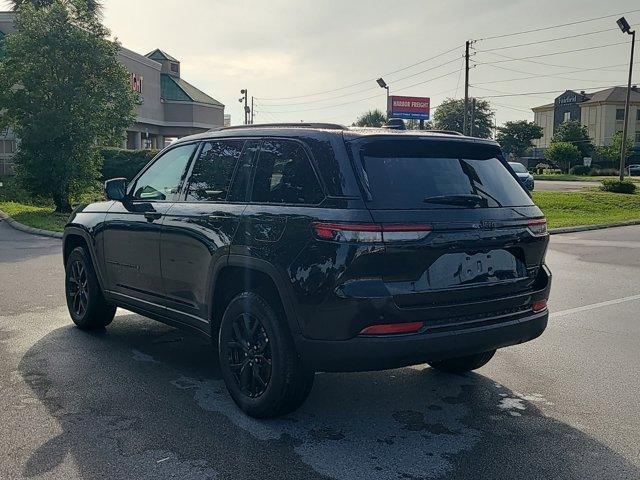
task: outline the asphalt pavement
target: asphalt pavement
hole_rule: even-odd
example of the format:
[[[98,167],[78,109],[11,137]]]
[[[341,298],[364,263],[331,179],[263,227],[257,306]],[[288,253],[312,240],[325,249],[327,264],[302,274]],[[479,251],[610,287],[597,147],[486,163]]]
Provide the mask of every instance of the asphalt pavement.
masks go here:
[[[535,180],[535,191],[578,191],[584,188],[590,188],[597,187],[601,184],[599,182],[579,181],[575,181]]]
[[[60,240],[27,235],[0,224],[0,478],[113,479],[439,479],[640,479],[640,226],[553,236],[547,260],[554,274],[549,329],[536,341],[499,351],[489,364],[471,375],[445,375],[424,366],[381,372],[356,374],[318,374],[309,400],[299,411],[279,420],[255,421],[238,411],[226,393],[214,355],[206,341],[123,310],[104,332],[86,333],[73,327],[64,304]]]

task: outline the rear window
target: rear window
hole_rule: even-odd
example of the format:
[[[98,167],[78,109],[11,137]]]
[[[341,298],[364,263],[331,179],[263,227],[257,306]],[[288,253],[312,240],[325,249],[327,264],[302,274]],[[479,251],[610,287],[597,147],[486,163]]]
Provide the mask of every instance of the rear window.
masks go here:
[[[534,205],[518,182],[499,159],[501,153],[498,147],[462,142],[421,140],[394,140],[374,141],[361,145],[355,153],[360,160],[364,171],[363,180],[369,195],[368,201],[371,208],[383,209],[477,208],[481,207],[488,208]]]
[[[522,164],[517,162],[509,162],[509,164],[516,173],[528,173],[528,171],[526,167]]]

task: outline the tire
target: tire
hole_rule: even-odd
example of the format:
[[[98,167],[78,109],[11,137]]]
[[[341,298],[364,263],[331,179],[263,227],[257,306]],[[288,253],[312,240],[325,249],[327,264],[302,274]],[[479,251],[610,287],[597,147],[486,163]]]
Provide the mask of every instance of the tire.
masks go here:
[[[238,407],[248,415],[255,418],[272,418],[287,414],[297,409],[307,399],[313,384],[314,372],[303,365],[295,349],[293,341],[285,320],[263,297],[253,292],[243,292],[232,299],[226,309],[221,322],[218,339],[218,349],[221,372],[228,390]]]
[[[91,259],[85,248],[77,247],[69,255],[65,269],[65,290],[68,309],[72,320],[78,328],[85,330],[104,328],[111,323],[115,315],[116,307],[107,303],[100,288]]]
[[[467,356],[436,361],[428,363],[431,367],[440,371],[448,373],[465,373],[479,368],[487,364],[492,358],[496,352],[496,350],[491,350],[493,351],[484,352],[477,354]]]

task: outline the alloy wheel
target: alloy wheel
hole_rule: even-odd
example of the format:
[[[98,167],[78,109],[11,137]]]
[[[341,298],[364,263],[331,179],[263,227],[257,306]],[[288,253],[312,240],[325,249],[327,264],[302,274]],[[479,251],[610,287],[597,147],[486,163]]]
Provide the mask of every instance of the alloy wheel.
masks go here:
[[[231,339],[227,342],[229,367],[236,382],[242,393],[252,398],[257,398],[265,392],[271,378],[272,366],[271,349],[267,332],[258,318],[247,313],[242,313],[235,318],[232,325]]]
[[[72,310],[78,317],[82,317],[87,310],[89,299],[88,282],[88,278],[86,270],[82,262],[76,260],[71,266],[71,270],[68,281],[68,294],[71,300]]]

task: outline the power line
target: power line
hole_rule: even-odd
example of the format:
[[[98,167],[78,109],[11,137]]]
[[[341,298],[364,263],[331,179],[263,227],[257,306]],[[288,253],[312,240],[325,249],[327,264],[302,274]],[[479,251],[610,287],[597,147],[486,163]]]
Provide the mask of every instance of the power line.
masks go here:
[[[609,28],[602,30],[589,32],[573,35],[549,39],[506,46],[478,50],[476,51],[484,53],[508,49],[517,48],[525,46],[529,46],[541,44],[570,39],[582,37],[606,32],[617,31],[618,29]]]
[[[349,85],[325,91],[302,95],[289,97],[282,97],[260,98],[260,100],[289,100],[314,96],[321,95],[351,88],[369,82],[375,81],[376,77]],[[443,56],[452,52],[460,48],[459,45],[448,50],[423,60],[390,72],[384,73],[383,76],[389,76],[398,73]]]
[[[332,97],[301,102],[285,104],[281,104],[261,103],[265,106],[272,107],[292,106],[318,103],[333,100],[371,91],[372,90],[378,90],[377,86],[372,88],[368,88]],[[394,82],[400,82],[420,75],[425,73],[442,67],[458,61],[458,57],[454,59],[410,75],[394,80]]]
[[[627,45],[629,42],[618,42],[607,44],[568,50],[563,51],[537,55],[523,57],[517,58],[507,58],[507,59],[488,62],[477,63],[477,65],[491,65],[499,63],[504,63],[508,62],[524,60],[534,58],[540,58],[545,57],[565,54],[592,50],[610,47],[620,45]]]
[[[546,94],[561,93],[567,90],[565,89],[561,90],[553,90],[536,92],[516,93],[505,94],[495,95],[490,95],[479,97],[477,98],[499,98],[504,97],[525,96],[529,96],[531,97],[537,95]],[[604,86],[590,87],[590,89],[597,89],[612,88],[611,84]],[[484,90],[489,90],[488,88]]]
[[[485,41],[495,39],[503,38],[512,36],[521,35],[543,31],[585,23],[591,22],[604,19],[616,17],[627,14],[633,13],[640,12],[640,9],[636,9],[628,11],[607,15],[571,22],[533,29],[516,32],[505,34],[491,36],[478,39],[480,41]]]
[[[277,111],[273,113],[297,113],[301,112],[322,110],[326,109],[335,108],[342,106],[360,102],[374,98],[378,98],[380,95],[371,96],[355,100],[338,104],[304,109],[281,111]],[[455,70],[433,78],[410,85],[396,90],[394,91],[401,91],[426,83],[434,81],[459,72],[459,68]]]

